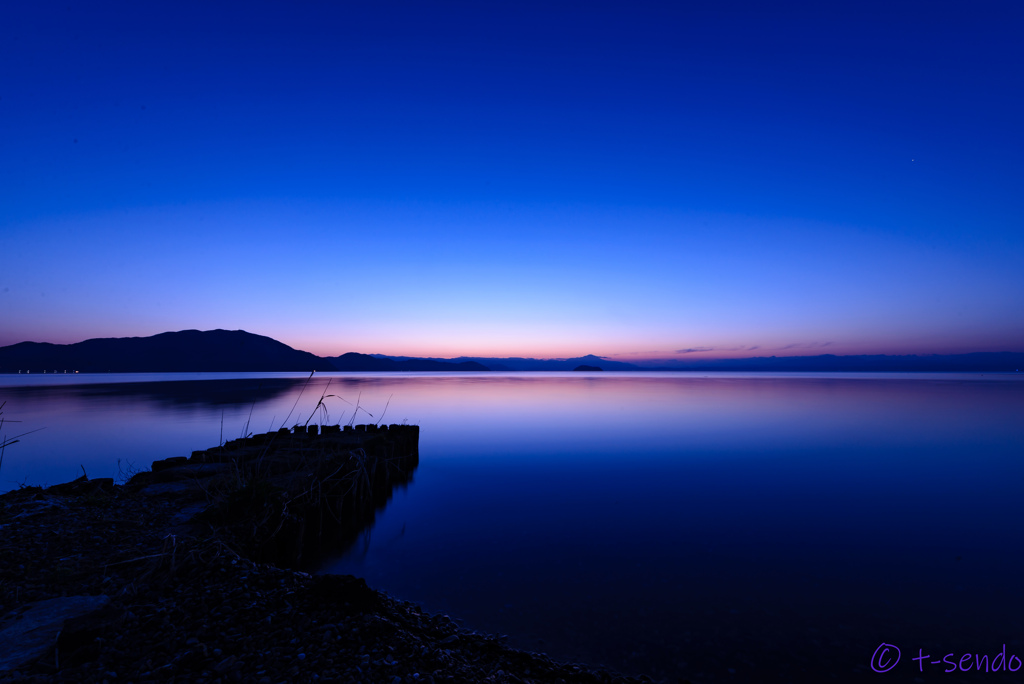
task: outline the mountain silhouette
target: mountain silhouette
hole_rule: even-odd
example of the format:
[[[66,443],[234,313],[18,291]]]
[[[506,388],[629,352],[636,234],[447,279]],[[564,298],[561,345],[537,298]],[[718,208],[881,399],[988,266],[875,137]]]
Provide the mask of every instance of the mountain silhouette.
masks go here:
[[[0,373],[34,372],[215,372],[332,371],[397,372],[570,371],[583,367],[595,367],[610,371],[662,370],[667,371],[816,372],[1014,372],[1024,367],[1024,354],[1008,352],[943,355],[832,355],[693,360],[648,361],[642,365],[612,361],[593,355],[564,359],[460,357],[453,359],[398,357],[353,352],[326,358],[295,349],[271,338],[240,330],[230,331],[220,329],[208,331],[189,330],[163,333],[149,337],[98,338],[68,345],[24,342],[0,348]]]
[[[189,330],[163,333],[149,337],[109,338],[96,338],[73,344],[62,345],[46,343],[25,342],[0,348],[0,372],[41,371],[118,372],[156,372],[329,371],[336,370],[331,363],[313,354],[297,350],[271,338],[239,330],[231,331],[218,329],[210,331]]]
[[[31,342],[24,342],[0,348],[0,372],[14,373],[28,371],[33,373],[75,371],[87,373],[106,372],[181,372],[368,371],[381,372],[414,371],[487,371],[488,367],[472,362],[447,362],[421,359],[395,360],[354,353],[325,358],[293,348],[274,339],[240,330],[232,331],[218,329],[210,331],[189,330],[163,333],[149,337],[97,338],[66,345]]]

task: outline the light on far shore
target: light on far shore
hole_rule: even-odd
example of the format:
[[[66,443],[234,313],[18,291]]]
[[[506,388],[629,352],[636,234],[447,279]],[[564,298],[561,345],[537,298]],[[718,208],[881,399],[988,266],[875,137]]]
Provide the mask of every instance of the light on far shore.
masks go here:
[[[25,370],[23,371],[19,369],[17,374],[22,374],[24,371],[24,374],[29,374],[32,372],[29,370]],[[71,373],[73,374],[77,374],[80,372],[77,370],[72,370]],[[69,371],[65,369],[62,374],[67,374]],[[58,370],[54,370],[53,373],[58,374]],[[43,374],[46,374],[47,371],[43,370]]]

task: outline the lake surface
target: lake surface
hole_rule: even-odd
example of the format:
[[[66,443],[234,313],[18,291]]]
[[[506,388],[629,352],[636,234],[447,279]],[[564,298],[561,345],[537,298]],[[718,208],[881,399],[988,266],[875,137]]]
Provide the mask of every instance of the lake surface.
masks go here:
[[[1024,658],[1024,380],[1018,375],[770,375],[644,373],[489,374],[349,374],[221,376],[0,376],[0,402],[5,401],[1,436],[42,428],[7,449],[0,470],[0,489],[73,480],[85,467],[90,477],[118,476],[118,464],[138,468],[231,438],[308,420],[328,383],[330,422],[348,423],[355,403],[362,407],[356,423],[382,421],[420,424],[420,465],[409,487],[399,490],[355,546],[325,564],[320,571],[357,574],[379,589],[464,621],[466,627],[509,635],[512,645],[675,680],[716,681],[1021,681],[1020,673],[976,671],[977,655]],[[901,659],[886,674],[871,671],[892,664],[894,650],[876,652],[883,642],[901,648]]]

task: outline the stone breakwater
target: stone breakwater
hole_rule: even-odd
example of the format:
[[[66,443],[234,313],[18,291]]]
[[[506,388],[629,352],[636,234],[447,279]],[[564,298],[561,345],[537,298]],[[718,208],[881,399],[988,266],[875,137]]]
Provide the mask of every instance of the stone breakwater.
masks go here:
[[[109,479],[81,479],[51,488],[26,487],[0,496],[0,681],[149,682],[381,682],[392,684],[455,682],[594,682],[623,684],[644,681],[585,666],[553,662],[545,656],[509,649],[501,637],[477,634],[458,627],[455,622],[368,588],[362,580],[345,576],[313,576],[295,569],[331,544],[344,543],[385,503],[393,488],[408,482],[418,460],[418,429],[410,426],[366,427],[348,430],[331,426],[252,436],[185,457],[160,461],[122,486]]]
[[[336,550],[355,538],[358,532],[373,523],[375,512],[386,504],[395,488],[409,483],[418,464],[419,426],[399,425],[316,426],[311,424],[230,441],[213,449],[193,452],[190,458],[180,457],[154,462],[150,482],[142,493],[170,495],[204,502],[205,506],[194,522],[215,527],[221,538],[255,560],[295,568],[314,563],[322,550]]]

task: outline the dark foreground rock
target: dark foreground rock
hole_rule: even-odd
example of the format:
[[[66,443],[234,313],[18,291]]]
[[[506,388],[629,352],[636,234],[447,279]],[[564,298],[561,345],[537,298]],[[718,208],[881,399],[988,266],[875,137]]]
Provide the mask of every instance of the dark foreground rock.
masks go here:
[[[382,682],[390,684],[429,682],[644,682],[584,666],[554,663],[545,656],[509,649],[501,638],[464,631],[446,616],[428,615],[416,606],[369,589],[362,580],[345,576],[316,576],[248,559],[217,534],[216,527],[184,523],[202,506],[182,500],[179,491],[164,495],[142,491],[153,483],[142,480],[125,486],[79,482],[75,487],[25,488],[0,496],[0,618],[9,630],[19,615],[48,606],[58,612],[28,658],[11,658],[0,663],[0,681],[140,682],[159,681],[218,682]],[[76,606],[83,609],[60,614],[59,606]]]
[[[31,663],[52,649],[67,625],[83,618],[88,618],[102,611],[109,603],[109,598],[104,595],[94,596],[72,596],[47,599],[26,604],[7,614],[0,623],[0,672],[10,671]]]

